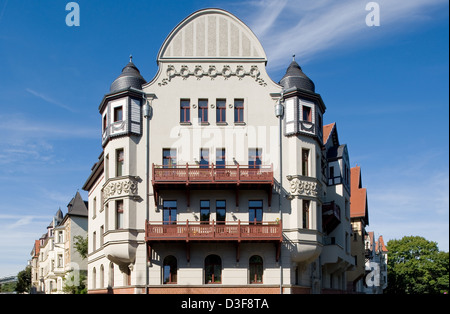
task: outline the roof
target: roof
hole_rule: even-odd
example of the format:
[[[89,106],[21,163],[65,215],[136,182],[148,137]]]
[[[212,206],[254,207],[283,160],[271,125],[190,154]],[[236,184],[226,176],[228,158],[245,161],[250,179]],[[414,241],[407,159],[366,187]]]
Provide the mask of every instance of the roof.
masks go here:
[[[294,59],[289,66],[286,73],[280,81],[280,85],[286,90],[293,88],[299,89],[315,93],[315,86],[312,80],[307,76],[303,72],[301,68],[298,63]]]
[[[351,183],[350,212],[351,218],[363,218],[367,226],[369,223],[368,214],[368,210],[367,193],[366,188],[362,188],[361,170],[359,166],[354,166],[356,167],[351,168]]]
[[[333,129],[333,127],[334,129],[336,124],[335,122],[324,126],[323,127],[323,143],[326,144]]]
[[[388,252],[388,250],[385,245],[384,240],[382,235],[380,235],[377,242],[376,243],[376,251],[379,252]]]
[[[110,93],[113,93],[130,88],[130,87],[138,89],[142,89],[142,85],[146,83],[146,80],[143,78],[138,69],[132,61],[132,56],[130,56],[130,60],[128,64],[122,69],[122,73],[117,77],[111,85],[110,89]]]
[[[83,200],[78,190],[74,198],[72,198],[72,199],[68,205],[68,211],[67,215],[78,216],[88,216],[88,213],[87,202],[83,201]]]

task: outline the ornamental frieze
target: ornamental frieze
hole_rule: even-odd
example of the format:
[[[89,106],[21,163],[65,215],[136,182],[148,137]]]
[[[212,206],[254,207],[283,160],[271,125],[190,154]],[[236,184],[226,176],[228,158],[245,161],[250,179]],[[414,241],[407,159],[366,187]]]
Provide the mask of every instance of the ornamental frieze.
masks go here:
[[[115,179],[111,181],[107,182],[107,183],[103,189],[103,198],[105,202],[110,198],[116,197],[131,196],[137,196],[138,188],[138,183],[134,178],[130,177],[130,178]]]
[[[291,196],[303,196],[318,197],[321,187],[315,178],[311,178],[302,176],[287,176],[287,178],[290,182],[290,191],[289,191]]]
[[[245,71],[244,67],[242,65],[238,65],[234,71],[229,65],[224,65],[223,67],[219,68],[214,65],[204,68],[200,65],[196,65],[193,69],[190,69],[188,65],[182,65],[179,71],[176,70],[174,65],[169,65],[166,71],[166,78],[162,79],[162,82],[157,84],[160,86],[163,86],[168,84],[172,79],[179,76],[186,80],[188,77],[193,76],[199,80],[204,77],[209,77],[212,81],[218,76],[222,76],[226,80],[233,76],[238,77],[240,81],[246,76],[252,77],[256,82],[262,86],[267,86],[267,83],[260,77],[260,72],[257,66],[253,65],[249,71]]]

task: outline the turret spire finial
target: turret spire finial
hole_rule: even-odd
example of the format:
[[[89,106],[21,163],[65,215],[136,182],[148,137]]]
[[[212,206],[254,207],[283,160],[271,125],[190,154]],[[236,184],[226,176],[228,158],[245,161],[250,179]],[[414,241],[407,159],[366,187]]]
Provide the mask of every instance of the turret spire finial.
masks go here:
[[[129,57],[130,58],[130,62],[132,62],[132,59],[133,57],[131,53]]]

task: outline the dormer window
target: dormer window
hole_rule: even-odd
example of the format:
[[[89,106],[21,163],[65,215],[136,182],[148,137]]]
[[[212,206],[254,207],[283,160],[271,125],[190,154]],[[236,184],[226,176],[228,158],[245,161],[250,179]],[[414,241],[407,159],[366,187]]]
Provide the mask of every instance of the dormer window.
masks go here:
[[[123,107],[122,106],[114,108],[114,122],[124,121],[123,120]]]

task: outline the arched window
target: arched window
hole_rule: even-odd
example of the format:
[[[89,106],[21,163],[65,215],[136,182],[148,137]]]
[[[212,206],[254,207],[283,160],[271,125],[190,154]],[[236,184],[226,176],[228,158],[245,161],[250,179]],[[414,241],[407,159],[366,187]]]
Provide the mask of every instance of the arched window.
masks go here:
[[[177,260],[174,256],[170,255],[164,259],[163,264],[163,283],[166,284],[173,284],[177,283]]]
[[[100,267],[100,273],[99,284],[99,288],[104,288],[104,267],[102,264]]]
[[[92,289],[96,289],[96,269],[94,266],[92,273]]]
[[[114,265],[111,261],[109,269],[109,281],[108,286],[112,288],[113,286],[114,288]]]
[[[219,256],[215,255],[210,255],[205,258],[205,282],[206,284],[217,283],[221,283],[221,278],[222,266],[221,259]]]
[[[263,281],[263,260],[260,256],[256,255],[250,256],[249,263],[250,283],[253,284],[258,283],[262,283]]]

